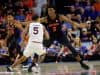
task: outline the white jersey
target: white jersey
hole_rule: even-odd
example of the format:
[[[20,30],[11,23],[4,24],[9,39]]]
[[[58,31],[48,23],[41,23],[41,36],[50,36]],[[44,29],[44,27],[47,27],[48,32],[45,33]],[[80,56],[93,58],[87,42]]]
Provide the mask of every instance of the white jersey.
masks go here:
[[[30,23],[29,28],[29,41],[41,42],[42,44],[43,38],[43,25],[42,24],[37,22],[32,22],[34,23]]]

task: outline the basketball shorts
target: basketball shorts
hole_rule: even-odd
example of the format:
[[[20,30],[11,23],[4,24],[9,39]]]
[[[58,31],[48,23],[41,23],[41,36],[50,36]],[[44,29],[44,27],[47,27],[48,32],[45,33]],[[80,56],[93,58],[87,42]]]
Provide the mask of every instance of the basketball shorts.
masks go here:
[[[39,56],[45,54],[46,52],[47,51],[43,48],[43,44],[41,43],[28,42],[28,43],[23,53],[24,56],[29,57],[34,55],[35,53],[39,55]]]

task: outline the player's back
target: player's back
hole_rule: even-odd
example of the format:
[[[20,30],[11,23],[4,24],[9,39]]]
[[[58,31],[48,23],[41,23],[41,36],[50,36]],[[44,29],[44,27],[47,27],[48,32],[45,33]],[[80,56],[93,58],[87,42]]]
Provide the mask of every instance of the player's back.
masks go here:
[[[43,25],[37,22],[32,22],[31,24],[30,22],[29,31],[29,41],[41,42],[42,44],[43,38]]]

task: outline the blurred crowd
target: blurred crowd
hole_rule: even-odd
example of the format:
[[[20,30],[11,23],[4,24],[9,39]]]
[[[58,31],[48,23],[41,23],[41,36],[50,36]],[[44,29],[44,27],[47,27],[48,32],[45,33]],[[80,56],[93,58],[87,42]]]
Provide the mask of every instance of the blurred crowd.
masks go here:
[[[16,27],[16,24],[18,24],[22,26],[24,29],[27,25],[26,21],[27,22],[33,21],[32,20],[32,16],[37,15],[41,17],[45,16],[47,15],[46,10],[46,9],[48,5],[52,5],[55,6],[58,11],[58,13],[63,14],[70,19],[79,23],[83,23],[88,25],[87,26],[82,28],[77,28],[73,27],[70,23],[66,22],[64,22],[62,23],[63,27],[62,30],[66,35],[69,39],[69,40],[75,48],[84,58],[85,59],[90,59],[93,57],[98,58],[96,57],[100,56],[100,0],[64,0],[60,7],[58,2],[63,1],[63,0],[0,0],[0,63],[12,62],[14,61],[21,56],[27,41],[27,37],[24,35],[23,37],[23,30],[18,27]],[[59,58],[60,57],[65,57],[71,55],[71,53],[70,51],[66,46],[63,50],[61,47],[60,43],[55,40],[53,44],[48,48],[47,49],[47,56]],[[48,59],[47,57],[46,59]]]

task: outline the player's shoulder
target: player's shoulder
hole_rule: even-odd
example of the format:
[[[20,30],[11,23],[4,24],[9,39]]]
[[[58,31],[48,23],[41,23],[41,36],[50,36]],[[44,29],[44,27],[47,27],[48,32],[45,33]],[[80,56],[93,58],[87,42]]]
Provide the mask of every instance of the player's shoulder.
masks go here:
[[[35,25],[42,24],[40,22],[31,22],[30,25]]]

